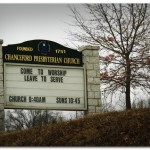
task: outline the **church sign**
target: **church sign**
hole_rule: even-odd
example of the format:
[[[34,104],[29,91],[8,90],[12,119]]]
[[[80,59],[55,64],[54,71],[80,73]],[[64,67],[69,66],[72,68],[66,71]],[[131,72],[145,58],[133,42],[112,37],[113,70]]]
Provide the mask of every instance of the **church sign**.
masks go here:
[[[23,42],[23,43],[5,46],[3,48],[3,61],[6,62],[17,63],[36,64],[50,65],[69,66],[76,66],[80,67],[83,65],[82,62],[82,53],[77,51],[63,46],[57,43],[51,41],[43,40],[33,40],[31,41]]]
[[[5,103],[5,108],[13,108],[36,109],[42,109],[75,110],[87,110],[86,93],[86,87],[85,70],[83,66],[82,59],[82,53],[72,49],[63,46],[57,43],[51,41],[43,40],[33,40],[17,44],[5,46],[3,48],[4,76],[4,81]]]

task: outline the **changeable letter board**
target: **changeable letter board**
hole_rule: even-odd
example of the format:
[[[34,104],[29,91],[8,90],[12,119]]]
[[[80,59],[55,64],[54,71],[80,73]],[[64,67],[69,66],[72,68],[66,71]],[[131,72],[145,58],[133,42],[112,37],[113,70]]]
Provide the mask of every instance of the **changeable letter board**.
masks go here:
[[[36,50],[36,46],[31,44],[34,41],[29,41],[24,44],[15,45],[15,47],[11,52],[11,46],[5,47],[3,51],[4,65],[4,78],[5,108],[14,108],[37,109],[42,109],[65,110],[87,110],[86,93],[86,88],[85,70],[82,64],[82,54],[74,50],[70,50],[66,48],[48,41],[40,41],[35,40],[34,43],[39,43],[37,46],[37,53]],[[70,53],[72,52],[77,55],[74,56]]]

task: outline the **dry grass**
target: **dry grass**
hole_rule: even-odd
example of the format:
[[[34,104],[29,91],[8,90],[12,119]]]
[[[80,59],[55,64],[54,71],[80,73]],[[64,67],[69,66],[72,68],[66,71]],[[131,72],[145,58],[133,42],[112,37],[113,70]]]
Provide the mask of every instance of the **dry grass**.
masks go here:
[[[150,146],[150,109],[139,109],[137,110],[131,110],[120,112],[114,112],[102,114],[98,114],[68,122],[63,122],[52,125],[42,126],[37,127],[21,131],[17,131],[9,133],[4,133],[0,135],[0,146]]]

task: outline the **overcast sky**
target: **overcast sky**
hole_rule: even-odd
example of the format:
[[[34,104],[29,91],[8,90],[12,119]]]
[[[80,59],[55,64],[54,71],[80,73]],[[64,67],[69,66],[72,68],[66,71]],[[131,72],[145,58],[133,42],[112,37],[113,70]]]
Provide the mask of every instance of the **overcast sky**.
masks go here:
[[[4,40],[3,46],[10,44],[14,44],[19,43],[30,40],[37,39],[43,39],[47,40],[54,41],[63,45],[69,44],[72,48],[73,46],[70,41],[69,38],[68,33],[67,33],[69,29],[71,30],[75,29],[66,23],[73,23],[73,19],[70,16],[71,13],[68,7],[69,3],[55,3],[57,4],[49,3],[31,3],[34,0],[30,0],[31,2],[29,3],[20,4],[16,3],[0,3],[0,39]],[[81,9],[83,15],[83,12],[86,16],[87,15],[85,11],[81,8],[82,3],[78,3],[79,4],[75,6]],[[4,2],[10,1],[8,0],[4,0]],[[53,0],[53,1],[54,2],[59,0]],[[74,2],[78,2],[80,0],[78,0]],[[108,3],[108,0],[104,1]],[[94,2],[95,0],[91,1]],[[112,0],[110,0],[111,3]]]
[[[1,4],[0,2],[0,39],[4,40],[3,46],[5,46],[9,44],[14,44],[19,43],[30,40],[37,39],[43,39],[47,40],[54,41],[63,45],[65,45],[69,42],[68,38],[68,34],[65,32],[71,27],[66,23],[68,23],[72,22],[72,18],[70,16],[70,11],[68,7],[68,4]],[[64,113],[69,116],[74,112],[71,113],[67,111]]]
[[[66,32],[70,26],[65,22],[72,22],[72,18],[68,15],[70,15],[70,11],[67,5],[69,5],[64,3],[65,4],[0,4],[0,39],[4,40],[3,46],[10,44],[20,43],[28,40],[39,39],[44,39],[52,41],[54,41],[63,45],[67,43],[68,43],[68,35]]]

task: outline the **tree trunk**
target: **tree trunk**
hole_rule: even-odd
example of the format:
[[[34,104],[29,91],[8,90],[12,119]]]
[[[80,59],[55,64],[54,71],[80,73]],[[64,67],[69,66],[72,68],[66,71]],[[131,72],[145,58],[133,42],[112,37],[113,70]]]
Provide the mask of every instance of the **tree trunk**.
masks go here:
[[[131,59],[127,58],[126,63],[127,64],[126,71],[126,94],[125,92],[126,96],[126,109],[131,109],[131,105],[130,94],[130,83],[131,71],[130,64],[130,60]]]

